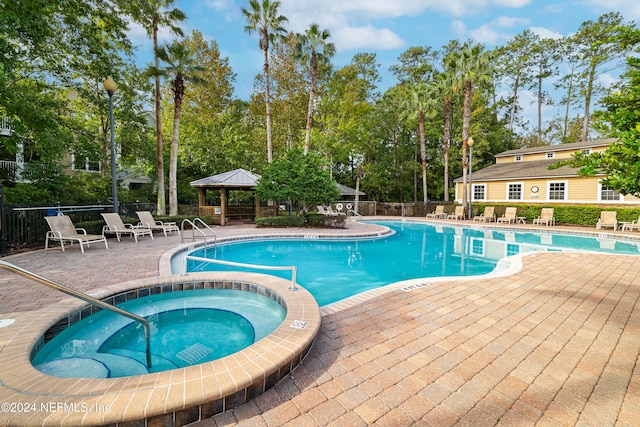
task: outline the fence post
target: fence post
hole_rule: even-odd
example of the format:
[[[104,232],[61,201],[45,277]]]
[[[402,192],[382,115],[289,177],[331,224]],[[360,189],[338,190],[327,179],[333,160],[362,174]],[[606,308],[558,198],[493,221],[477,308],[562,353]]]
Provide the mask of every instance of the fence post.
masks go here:
[[[4,191],[3,186],[4,185],[0,184],[0,256],[5,256],[7,253],[7,246],[6,227],[4,207]]]

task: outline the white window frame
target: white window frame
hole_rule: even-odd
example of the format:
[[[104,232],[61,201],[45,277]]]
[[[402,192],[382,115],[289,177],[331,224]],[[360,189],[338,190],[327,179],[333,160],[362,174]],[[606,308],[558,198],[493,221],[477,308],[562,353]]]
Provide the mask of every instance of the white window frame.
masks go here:
[[[546,200],[551,201],[567,201],[568,199],[568,181],[566,180],[556,180],[554,181],[548,181],[546,187]],[[551,199],[550,195],[551,191],[551,185],[553,184],[563,184],[564,186],[564,191],[563,198],[561,199]]]
[[[483,201],[487,200],[487,185],[483,183],[481,184],[475,184],[475,182],[472,186],[471,193],[471,197],[473,201]],[[480,187],[484,188],[483,189],[483,193],[484,197],[480,199],[476,198],[475,197],[475,188],[479,188]]]
[[[84,160],[84,167],[82,168],[77,168],[76,165],[76,156],[72,152],[71,157],[71,163],[72,171],[80,171],[92,173],[99,173],[101,170],[101,166],[100,162],[94,162],[98,164],[98,168],[97,170],[89,168],[90,161],[89,157],[85,157]]]
[[[588,148],[581,150],[582,154],[586,155],[590,155],[592,153],[592,149]]]
[[[599,202],[619,202],[624,201],[624,195],[623,195],[618,192],[618,196],[619,196],[618,200],[615,200],[603,199],[602,196],[603,187],[607,187],[602,184],[602,180],[598,180],[598,187],[597,198]],[[615,191],[617,190],[610,189],[608,190]]]
[[[522,160],[522,156],[520,155],[515,155],[514,158],[514,162],[521,162]]]
[[[555,157],[555,152],[547,152],[546,155],[546,159],[554,159]]]
[[[525,189],[524,182],[507,182],[506,185],[505,199],[508,201],[523,201],[524,199],[524,193]],[[509,197],[509,186],[512,185],[520,185],[521,189],[520,191],[521,197],[518,199],[513,199]]]

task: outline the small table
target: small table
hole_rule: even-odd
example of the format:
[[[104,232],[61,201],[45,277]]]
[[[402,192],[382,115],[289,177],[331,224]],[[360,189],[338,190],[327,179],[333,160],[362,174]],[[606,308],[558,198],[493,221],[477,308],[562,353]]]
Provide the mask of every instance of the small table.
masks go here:
[[[526,217],[517,217],[516,223],[519,224],[526,224]]]

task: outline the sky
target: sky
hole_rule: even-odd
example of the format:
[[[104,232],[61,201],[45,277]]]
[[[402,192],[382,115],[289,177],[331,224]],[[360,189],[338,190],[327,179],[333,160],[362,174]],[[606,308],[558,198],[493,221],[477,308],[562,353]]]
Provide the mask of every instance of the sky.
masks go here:
[[[337,51],[331,61],[336,69],[349,64],[356,53],[374,53],[379,64],[382,81],[378,86],[381,93],[398,82],[388,69],[402,53],[413,46],[430,46],[437,51],[452,40],[465,41],[471,39],[490,49],[506,44],[510,39],[528,29],[544,38],[557,38],[575,33],[582,23],[589,20],[595,21],[600,16],[608,12],[620,12],[626,21],[640,21],[640,2],[635,0],[437,0],[281,0],[280,13],[289,19],[284,28],[295,33],[304,33],[313,22],[318,23],[321,29],[328,29]],[[257,35],[244,32],[246,21],[241,12],[241,8],[249,8],[248,0],[175,0],[174,5],[184,11],[188,17],[182,25],[186,35],[197,29],[207,39],[216,41],[222,56],[228,58],[236,77],[234,96],[247,100],[251,96],[255,76],[262,71],[263,55],[259,49]],[[143,65],[151,62],[152,43],[142,28],[132,25],[129,34],[138,49],[139,62]],[[159,35],[162,42],[169,42],[175,37],[162,28]],[[536,108],[526,102],[527,94],[523,93],[525,108]],[[602,76],[613,81],[616,76]]]

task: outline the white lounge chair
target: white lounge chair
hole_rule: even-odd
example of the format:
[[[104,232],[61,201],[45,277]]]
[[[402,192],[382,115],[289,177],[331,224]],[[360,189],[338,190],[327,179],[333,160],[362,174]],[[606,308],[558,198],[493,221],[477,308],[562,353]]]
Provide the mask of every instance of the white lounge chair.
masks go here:
[[[496,220],[494,212],[495,208],[495,207],[491,206],[487,206],[484,210],[483,214],[474,216],[473,221],[491,222]]]
[[[147,211],[141,211],[136,213],[140,221],[137,226],[142,226],[148,228],[152,230],[161,230],[164,234],[165,237],[167,237],[167,232],[177,232],[180,236],[180,232],[179,228],[175,222],[167,222],[159,221],[155,220],[151,212]]]
[[[433,212],[426,215],[426,218],[440,219],[445,219],[447,216],[444,205],[437,205],[435,210]]]
[[[640,231],[640,215],[637,220],[633,220],[632,222],[625,222],[621,223],[622,225],[621,230],[624,231],[628,230],[631,231],[636,230]]]
[[[516,223],[517,219],[517,207],[507,207],[504,214],[496,220],[498,221],[496,222],[506,222],[510,224],[513,223],[511,222]]]
[[[447,215],[447,219],[464,220],[465,218],[465,210],[464,206],[456,206],[454,213],[452,214]]]
[[[600,229],[604,227],[611,227],[615,232],[617,229],[617,211],[601,211],[600,219],[598,221],[596,225],[596,230]]]
[[[101,235],[95,235],[87,234],[85,229],[75,227],[70,217],[63,215],[58,215],[56,216],[49,216],[45,217],[50,229],[46,234],[45,249],[48,249],[49,241],[56,241],[60,242],[62,251],[65,251],[64,243],[66,242],[72,244],[75,242],[79,243],[82,253],[84,253],[84,244],[89,248],[90,243],[101,242],[105,243],[105,248],[108,249],[108,245],[105,236]]]
[[[554,208],[542,208],[540,216],[533,220],[533,225],[542,225],[543,223],[547,226],[555,226]]]
[[[149,235],[153,241],[153,234],[151,229],[145,226],[135,226],[131,224],[124,224],[118,213],[103,213],[102,215],[107,224],[103,227],[102,234],[104,235],[107,233],[116,234],[117,240],[120,241],[121,235],[126,234],[131,235],[134,237],[136,244],[138,241],[138,236],[145,235]]]

